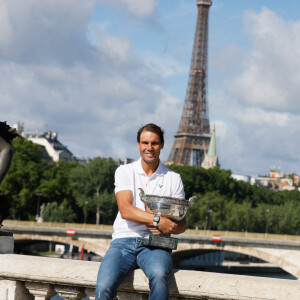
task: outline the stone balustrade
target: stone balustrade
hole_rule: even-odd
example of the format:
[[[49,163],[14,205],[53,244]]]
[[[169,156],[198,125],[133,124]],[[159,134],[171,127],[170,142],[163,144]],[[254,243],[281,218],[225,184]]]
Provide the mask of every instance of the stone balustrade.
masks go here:
[[[98,270],[100,263],[96,262],[18,255],[14,254],[0,254],[0,300],[49,300],[53,296],[58,294],[65,299],[79,300],[88,296],[90,300],[94,300],[94,289]],[[300,299],[300,280],[289,280],[211,273],[196,271],[173,270],[170,276],[170,291],[172,300],[189,299],[222,299],[226,300],[230,299],[249,300],[247,299],[290,300]],[[119,288],[118,293],[119,299],[124,300],[135,299],[137,300],[148,299],[149,290],[147,279],[141,270],[136,270],[126,278]]]

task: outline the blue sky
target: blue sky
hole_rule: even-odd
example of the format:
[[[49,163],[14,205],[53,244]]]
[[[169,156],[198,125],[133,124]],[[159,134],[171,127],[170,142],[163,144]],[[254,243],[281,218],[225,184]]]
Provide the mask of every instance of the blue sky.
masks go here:
[[[166,161],[174,140],[173,135],[177,131],[183,106],[189,72],[197,14],[196,0],[84,0],[37,0],[11,1],[0,0],[0,120],[5,120],[11,125],[17,122],[24,123],[25,130],[58,131],[58,138],[78,157],[88,157],[139,158],[135,142],[137,128],[143,124],[154,122],[162,126],[166,133],[166,144],[161,158]],[[299,161],[300,89],[300,1],[258,0],[215,0],[210,10],[209,25],[208,93],[210,122],[216,126],[217,150],[222,168],[230,169],[235,173],[252,175],[267,174],[270,167],[280,167],[282,171],[300,173]]]

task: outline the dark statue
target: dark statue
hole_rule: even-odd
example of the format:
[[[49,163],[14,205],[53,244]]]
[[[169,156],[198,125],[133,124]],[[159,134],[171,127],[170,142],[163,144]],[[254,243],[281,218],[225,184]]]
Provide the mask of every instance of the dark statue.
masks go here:
[[[0,122],[0,185],[8,171],[11,163],[13,153],[11,145],[12,141],[15,137],[20,136],[16,129],[11,127],[4,122]],[[0,191],[0,227],[1,229],[2,222],[8,215],[8,210],[9,206],[7,202],[4,198],[4,195],[2,191]]]

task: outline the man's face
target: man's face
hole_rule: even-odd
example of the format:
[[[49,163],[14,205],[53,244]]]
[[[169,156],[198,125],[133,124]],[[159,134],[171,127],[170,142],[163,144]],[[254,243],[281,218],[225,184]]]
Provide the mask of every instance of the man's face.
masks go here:
[[[160,151],[164,146],[160,141],[159,135],[150,131],[142,131],[141,135],[140,136],[140,142],[137,142],[137,146],[140,151],[140,154],[144,162],[149,163],[147,164],[157,163],[159,160]]]

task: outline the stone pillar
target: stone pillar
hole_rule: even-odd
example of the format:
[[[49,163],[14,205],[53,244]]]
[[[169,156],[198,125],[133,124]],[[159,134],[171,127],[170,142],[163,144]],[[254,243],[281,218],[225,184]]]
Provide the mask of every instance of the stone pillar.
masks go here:
[[[0,254],[11,253],[13,253],[14,249],[14,244],[13,233],[8,231],[2,230],[0,228]]]
[[[32,294],[30,294],[28,290],[25,286],[23,282],[17,281],[0,279],[0,299],[3,300],[33,300],[33,298]]]
[[[25,285],[26,287],[32,295],[33,295],[35,300],[49,300],[52,296],[56,295],[56,292],[54,290],[53,286],[46,283],[32,282],[26,282]]]
[[[90,300],[94,300],[95,298],[95,288],[87,288],[85,289],[85,293],[89,298]]]
[[[63,298],[66,300],[79,300],[85,297],[86,295],[84,291],[84,288],[69,286],[59,285],[55,285],[54,288],[57,293]]]

